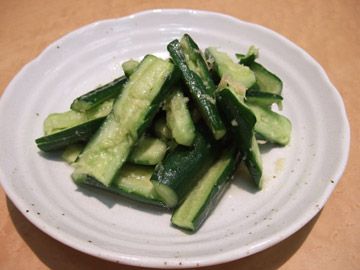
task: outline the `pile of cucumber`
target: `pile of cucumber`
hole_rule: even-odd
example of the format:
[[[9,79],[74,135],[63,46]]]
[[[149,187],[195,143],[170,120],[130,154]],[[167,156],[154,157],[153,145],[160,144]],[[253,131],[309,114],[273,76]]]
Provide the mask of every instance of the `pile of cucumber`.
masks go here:
[[[63,158],[74,167],[72,178],[76,184],[86,187],[90,186],[114,192],[136,200],[173,209],[171,223],[177,227],[196,232],[212,211],[228,185],[239,163],[243,160],[257,188],[262,188],[262,162],[259,147],[259,141],[284,146],[289,143],[291,132],[291,123],[287,118],[271,109],[275,106],[282,108],[282,82],[279,78],[257,62],[258,50],[252,46],[246,54],[236,54],[238,63],[225,53],[211,47],[202,52],[190,36],[185,33],[180,41],[176,39],[168,44],[167,48],[171,58],[165,60],[152,55],[146,55],[140,62],[130,60],[122,64],[125,75],[75,99],[68,112],[49,114],[44,123],[44,136],[36,139],[37,146],[44,152],[63,150]]]

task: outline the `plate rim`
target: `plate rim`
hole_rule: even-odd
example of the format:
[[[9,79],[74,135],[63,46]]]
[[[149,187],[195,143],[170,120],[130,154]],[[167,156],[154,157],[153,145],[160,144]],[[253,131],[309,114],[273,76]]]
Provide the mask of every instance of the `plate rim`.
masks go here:
[[[239,253],[240,246],[224,253],[224,251],[201,262],[201,266],[208,266],[227,262],[239,259],[254,254],[278,243],[290,236],[300,229],[312,219],[323,207],[343,175],[349,158],[351,134],[349,121],[347,115],[345,105],[340,93],[332,83],[321,65],[307,52],[302,48],[284,36],[268,28],[253,22],[248,22],[227,14],[211,11],[195,9],[149,9],[120,17],[100,20],[87,24],[75,29],[53,41],[34,58],[22,67],[11,80],[5,88],[0,98],[0,111],[10,97],[10,90],[16,82],[20,80],[24,73],[48,54],[58,44],[72,36],[75,36],[100,24],[107,23],[122,22],[130,19],[134,19],[154,13],[184,13],[196,15],[209,15],[214,16],[231,21],[233,23],[239,23],[260,29],[273,35],[280,39],[287,44],[298,51],[320,71],[321,78],[332,92],[341,111],[342,127],[345,131],[344,138],[342,142],[342,157],[337,164],[337,169],[333,175],[333,184],[328,184],[322,195],[318,199],[319,208],[311,211],[307,210],[305,215],[300,216],[287,226],[286,230],[281,231],[267,238],[268,241],[259,245],[245,253]],[[11,188],[9,180],[4,179],[11,178],[3,170],[0,163],[0,183],[4,191],[11,201],[24,216],[35,226],[48,235],[60,242],[70,247],[90,255],[103,259],[119,263],[137,266],[172,268],[171,260],[178,261],[173,258],[168,260],[168,265],[164,265],[162,259],[143,256],[137,256],[143,258],[143,261],[131,256],[120,254],[115,255],[114,252],[104,250],[96,246],[90,247],[73,242],[69,234],[62,231],[57,230],[32,213],[27,213],[23,212],[25,201],[17,195],[15,190]],[[186,258],[182,258],[184,263],[181,267],[194,267],[196,263],[186,262]]]

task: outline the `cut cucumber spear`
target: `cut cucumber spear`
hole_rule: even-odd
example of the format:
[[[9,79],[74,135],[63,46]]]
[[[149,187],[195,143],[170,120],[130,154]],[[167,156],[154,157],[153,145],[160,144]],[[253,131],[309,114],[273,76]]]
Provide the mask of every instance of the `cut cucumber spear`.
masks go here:
[[[217,152],[216,146],[211,134],[207,134],[207,131],[200,127],[197,131],[193,147],[178,146],[167,154],[164,160],[157,165],[151,179],[154,185],[156,191],[169,208],[174,207],[184,199],[185,197],[212,162],[216,156]]]
[[[107,100],[115,98],[119,95],[123,88],[123,87],[127,80],[126,76],[122,76],[105,85],[99,87],[75,99],[71,105],[72,110],[80,112],[84,112],[89,110],[97,106]]]
[[[170,87],[173,83],[174,77],[174,65],[168,61],[163,60],[151,55],[147,55],[143,60],[127,82],[122,92],[115,101],[112,111],[108,116],[98,131],[89,142],[76,163],[75,170],[72,175],[73,180],[78,183],[84,182],[89,177],[93,178],[103,185],[109,186],[117,173],[127,159],[135,143],[151,123],[153,118],[160,106],[160,104],[166,96]]]
[[[150,166],[143,166],[139,165],[125,164],[121,169],[117,176],[114,179],[113,183],[108,187],[102,185],[97,181],[89,177],[85,182],[81,183],[82,186],[87,187],[91,186],[95,188],[99,188],[110,192],[118,194],[133,200],[155,205],[164,206],[164,204],[158,196],[151,182],[150,183],[150,178],[153,172],[154,168]]]
[[[200,179],[181,205],[176,209],[172,216],[171,221],[175,226],[192,231],[196,231],[203,224],[217,204],[223,193],[228,185],[229,181],[237,166],[238,160],[238,154],[237,147],[232,146],[227,149],[225,149],[219,158],[215,162],[211,164],[207,171]]]
[[[255,138],[254,130],[256,122],[256,117],[252,111],[245,105],[241,97],[239,97],[235,90],[225,88],[218,92],[217,101],[222,112],[234,136],[234,139],[244,156],[245,162],[252,178],[258,187],[262,188],[262,163],[259,148]]]
[[[179,69],[192,97],[196,104],[205,122],[212,132],[216,140],[221,138],[225,135],[226,130],[218,111],[216,105],[214,93],[215,89],[211,80],[210,74],[208,70],[205,62],[201,55],[199,48],[191,38],[187,35],[185,35],[180,42],[175,40],[168,44],[167,48],[175,64]]]

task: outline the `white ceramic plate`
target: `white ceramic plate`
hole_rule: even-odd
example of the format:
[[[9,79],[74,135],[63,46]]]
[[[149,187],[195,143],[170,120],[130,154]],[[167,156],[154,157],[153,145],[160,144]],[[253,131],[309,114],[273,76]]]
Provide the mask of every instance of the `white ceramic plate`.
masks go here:
[[[237,259],[257,252],[277,243],[301,228],[322,208],[341,176],[346,164],[349,147],[349,127],[342,99],[318,63],[305,52],[288,40],[271,30],[224,15],[210,12],[187,10],[152,10],[124,18],[97,22],[74,31],[50,45],[40,56],[24,67],[9,85],[1,98],[0,108],[1,138],[0,151],[1,183],[8,196],[25,216],[36,226],[58,240],[83,252],[109,260],[133,265],[155,267],[188,267],[209,265]],[[292,139],[289,147],[262,149],[265,172],[265,188],[260,192],[256,192],[251,183],[237,176],[234,182],[204,226],[195,234],[189,235],[170,226],[170,214],[159,209],[145,206],[114,195],[79,189],[70,179],[72,169],[56,156],[45,156],[38,151],[33,139],[42,135],[42,122],[49,113],[68,110],[72,100],[79,95],[122,74],[121,63],[131,58],[139,59],[149,53],[167,57],[166,44],[186,32],[193,36],[201,48],[216,46],[229,53],[244,52],[254,43],[260,50],[260,62],[282,78],[284,85],[284,109],[282,113],[290,118],[293,125]]]

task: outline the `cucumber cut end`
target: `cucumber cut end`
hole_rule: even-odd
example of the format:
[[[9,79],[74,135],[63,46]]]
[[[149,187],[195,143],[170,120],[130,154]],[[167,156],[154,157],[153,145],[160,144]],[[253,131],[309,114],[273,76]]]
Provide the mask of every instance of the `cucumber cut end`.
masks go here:
[[[72,165],[77,159],[84,147],[82,144],[75,144],[71,145],[68,145],[70,146],[66,147],[62,155],[63,160],[67,162],[70,165]]]
[[[166,185],[162,184],[157,181],[152,181],[153,184],[156,192],[161,199],[166,205],[167,207],[172,208],[176,206],[178,202],[178,197],[176,193],[170,188]]]
[[[133,163],[143,165],[155,165],[159,163],[164,157],[166,153],[167,149],[167,144],[160,140],[160,139],[148,137],[142,137],[139,141],[139,142],[132,151],[128,160]]]
[[[80,112],[85,112],[92,108],[93,106],[94,105],[90,102],[85,101],[73,100],[75,101],[71,104],[70,108],[75,111]]]
[[[213,130],[213,134],[215,139],[218,140],[219,140],[225,136],[226,132],[226,130],[224,129],[222,130]]]
[[[81,168],[77,168],[77,163],[75,163],[71,164],[75,167],[75,169],[71,176],[73,180],[76,184],[83,184],[87,183],[89,179],[91,179],[95,182],[102,186],[106,186],[106,187],[110,186],[111,181],[104,181],[104,179],[103,178],[101,182],[96,178],[97,177],[88,173],[88,172]]]
[[[254,135],[253,134],[251,142],[251,146],[248,152],[245,162],[251,176],[255,184],[260,191],[262,189],[263,181],[263,168],[260,150],[258,144]]]
[[[194,232],[196,229],[192,221],[184,219],[181,217],[177,215],[175,216],[173,215],[171,219],[171,222],[173,225],[182,229],[188,230]]]
[[[138,61],[131,59],[127,61],[123,63],[122,62],[122,67],[125,75],[126,77],[130,77],[135,71],[137,67],[138,67],[140,63]]]
[[[73,180],[76,184],[84,184],[86,181],[88,177],[89,176],[85,173],[81,172],[75,170],[71,175],[71,176]]]

